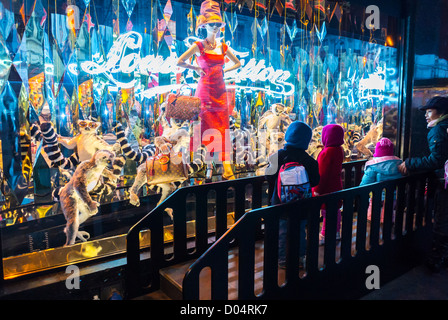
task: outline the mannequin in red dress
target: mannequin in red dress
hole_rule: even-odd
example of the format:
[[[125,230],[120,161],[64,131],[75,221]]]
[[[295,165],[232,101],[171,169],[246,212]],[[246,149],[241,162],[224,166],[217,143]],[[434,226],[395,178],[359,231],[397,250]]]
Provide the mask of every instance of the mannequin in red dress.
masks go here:
[[[238,68],[242,65],[239,60],[225,43],[218,43],[216,40],[217,35],[225,24],[222,20],[218,2],[205,0],[201,6],[201,14],[198,18],[196,31],[200,28],[205,28],[208,36],[202,41],[197,41],[183,54],[179,58],[177,65],[181,67],[191,69],[198,73],[201,77],[198,84],[196,92],[196,96],[201,99],[201,111],[200,115],[201,123],[201,131],[202,143],[209,146],[209,152],[213,151],[219,155],[223,165],[223,179],[234,179],[231,163],[228,155],[230,151],[229,138],[229,105],[227,101],[227,94],[224,79],[224,73]],[[197,61],[198,65],[193,65],[187,62],[193,54],[197,55]],[[224,64],[226,55],[234,64],[224,70]]]

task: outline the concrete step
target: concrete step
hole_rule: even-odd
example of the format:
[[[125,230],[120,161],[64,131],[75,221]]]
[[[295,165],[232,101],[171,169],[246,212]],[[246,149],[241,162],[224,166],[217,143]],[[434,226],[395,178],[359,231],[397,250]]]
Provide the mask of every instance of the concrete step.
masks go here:
[[[188,268],[195,262],[192,260],[159,270],[160,272],[161,278],[160,282],[162,291],[173,300],[182,300],[182,283]],[[236,300],[238,296],[238,250],[239,249],[235,248],[230,250],[228,258],[228,275],[229,279],[228,288],[228,300]],[[263,242],[256,243],[255,256],[255,294],[261,293],[263,280]],[[199,295],[201,300],[211,300],[211,270],[208,268],[204,268],[200,274],[200,291]],[[281,276],[279,280],[284,281],[284,270],[280,269]]]

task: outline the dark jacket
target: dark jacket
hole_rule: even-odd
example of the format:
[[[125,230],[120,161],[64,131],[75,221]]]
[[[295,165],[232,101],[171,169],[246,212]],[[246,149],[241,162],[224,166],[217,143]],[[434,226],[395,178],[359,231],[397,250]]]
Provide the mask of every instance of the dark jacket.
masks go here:
[[[444,177],[444,165],[448,157],[448,117],[439,122],[433,127],[432,127],[428,133],[427,138],[430,154],[424,157],[409,158],[405,160],[406,166],[409,172],[412,172],[434,170],[439,179]]]
[[[274,154],[270,158],[270,163],[265,173],[266,177],[270,184],[273,188],[273,193],[271,201],[272,206],[280,203],[277,192],[277,179],[280,167],[284,164],[288,162],[298,162],[302,164],[306,169],[311,187],[316,186],[320,180],[318,163],[315,159],[308,155],[305,150],[295,148],[290,146],[286,146],[285,148],[280,150]]]

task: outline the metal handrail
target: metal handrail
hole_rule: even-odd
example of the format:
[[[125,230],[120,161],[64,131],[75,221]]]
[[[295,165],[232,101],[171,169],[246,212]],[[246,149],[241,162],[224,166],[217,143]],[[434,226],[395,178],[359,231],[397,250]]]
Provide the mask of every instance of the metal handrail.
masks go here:
[[[209,234],[207,222],[207,194],[212,190],[216,192],[215,232],[216,239],[227,231],[227,192],[230,188],[234,189],[235,198],[234,209],[235,221],[241,217],[246,211],[245,207],[246,187],[252,185],[252,209],[260,208],[262,204],[262,186],[265,181],[265,177],[251,177],[246,178],[180,188],[173,193],[161,204],[155,208],[130,229],[127,235],[127,244],[126,289],[128,297],[132,297],[156,290],[159,286],[159,273],[160,268],[199,257],[209,247]],[[193,249],[187,249],[189,239],[186,232],[186,198],[192,195],[196,197],[196,213],[195,222],[196,230]],[[150,230],[150,255],[147,278],[143,280],[140,260],[140,252],[139,235],[142,230]],[[173,237],[172,254],[165,254],[163,227],[166,208],[171,208],[173,212]]]
[[[245,214],[245,187],[252,184],[252,210],[262,207],[262,185],[266,183],[264,175],[246,178],[193,186],[184,187],[177,190],[172,194],[161,204],[150,212],[131,228],[128,233],[126,246],[127,254],[127,260],[125,280],[126,293],[129,298],[144,294],[159,289],[159,270],[164,267],[199,257],[211,245],[207,225],[207,193],[214,189],[216,193],[216,225],[215,238],[217,239],[227,231],[227,190],[232,187],[235,191],[235,221]],[[185,206],[186,198],[190,193],[196,196],[196,237],[192,249],[187,250],[188,239],[186,235],[186,215]],[[343,177],[344,185],[349,186],[358,185],[362,177],[365,160],[349,162],[343,164]],[[173,217],[173,232],[174,245],[170,254],[165,253],[163,229],[166,208],[172,208],[174,212]],[[150,259],[142,263],[140,256],[141,254],[139,235],[142,230],[151,230],[151,240]],[[269,188],[269,198],[272,193],[272,188]]]
[[[295,202],[252,210],[246,214],[205,252],[202,256],[191,265],[183,281],[183,298],[189,300],[199,299],[199,275],[204,268],[211,268],[211,299],[229,299],[228,254],[235,242],[238,248],[238,299],[307,299],[358,298],[366,293],[366,265],[377,265],[384,274],[381,279],[383,284],[409,269],[411,265],[417,261],[419,249],[428,243],[436,184],[426,173],[404,178],[353,188],[322,196],[305,199]],[[276,262],[278,258],[279,219],[287,219],[288,229],[287,246],[288,250],[285,274],[285,284],[281,286],[277,284],[278,267]],[[258,296],[254,292],[255,263],[254,258],[256,242],[261,240],[254,235],[254,226],[264,225],[263,250],[263,291]],[[307,220],[307,245],[305,275],[300,276],[298,248],[300,244],[298,233],[301,220]],[[326,205],[326,229],[323,262],[324,267],[319,265],[319,251],[320,207]],[[340,257],[336,262],[336,215],[341,202],[343,203],[342,230],[340,245]],[[368,240],[365,236],[368,228],[367,215],[370,193],[373,206]],[[352,226],[356,219],[356,242],[353,249],[352,236]],[[380,229],[380,219],[384,193],[384,223]]]

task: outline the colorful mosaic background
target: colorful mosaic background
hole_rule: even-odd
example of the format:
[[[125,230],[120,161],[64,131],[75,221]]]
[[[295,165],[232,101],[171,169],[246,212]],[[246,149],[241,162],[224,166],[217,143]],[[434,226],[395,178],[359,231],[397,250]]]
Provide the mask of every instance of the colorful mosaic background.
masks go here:
[[[173,60],[188,48],[188,37],[193,37],[196,17],[199,12],[200,1],[185,3],[161,0],[57,1],[53,3],[41,0],[25,1],[18,0],[0,4],[0,88],[2,197],[3,209],[15,207],[30,202],[47,202],[53,188],[61,182],[58,170],[50,170],[40,147],[30,139],[30,125],[40,116],[49,115],[59,135],[69,137],[78,134],[77,120],[94,116],[102,122],[100,134],[111,134],[112,122],[117,120],[133,128],[131,134],[136,144],[150,141],[160,133],[157,121],[160,105],[172,85],[179,85],[184,82],[194,84],[198,77],[190,72],[173,69]],[[241,72],[227,79],[230,86],[234,86],[234,103],[242,127],[257,126],[258,118],[276,102],[280,102],[291,108],[290,117],[308,122],[314,128],[334,121],[347,127],[355,125],[361,134],[365,134],[362,124],[373,124],[382,120],[386,112],[395,111],[398,105],[397,18],[381,15],[381,29],[368,29],[365,24],[367,15],[364,7],[357,7],[346,1],[251,1],[225,1],[220,2],[227,25],[223,31],[224,40],[240,55],[247,72],[251,59],[257,63],[263,60],[263,67],[286,71],[287,78],[274,82],[249,76],[243,77]],[[86,63],[104,67],[108,72],[90,73]],[[146,70],[135,68],[136,61],[145,62]],[[394,125],[388,125],[390,137],[394,137]],[[283,84],[287,83],[292,90],[286,94]]]

